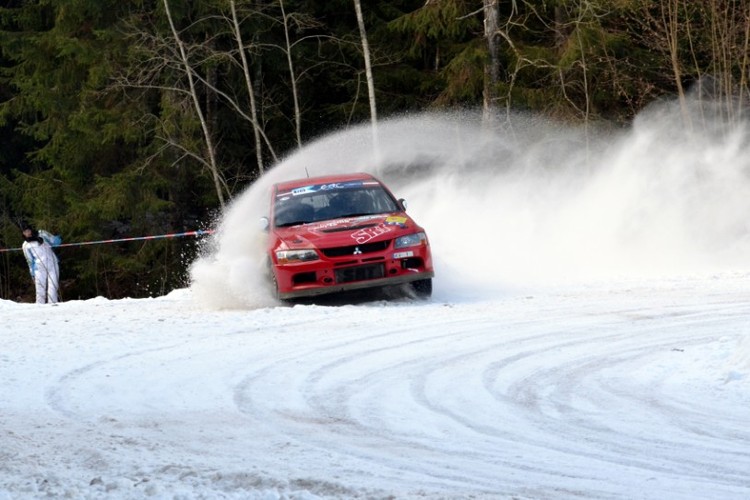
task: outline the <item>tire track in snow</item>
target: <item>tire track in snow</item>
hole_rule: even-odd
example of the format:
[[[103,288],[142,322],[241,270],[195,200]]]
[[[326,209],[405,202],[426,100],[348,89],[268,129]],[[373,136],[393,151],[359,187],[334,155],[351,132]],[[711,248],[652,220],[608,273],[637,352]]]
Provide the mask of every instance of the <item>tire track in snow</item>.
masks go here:
[[[118,384],[125,385],[144,382],[141,376],[129,378],[129,372],[133,370],[138,371],[139,366],[145,370],[156,365],[159,371],[153,370],[152,383],[163,380],[169,381],[168,373],[170,366],[183,364],[188,357],[206,357],[218,348],[214,339],[210,337],[192,335],[174,342],[147,348],[130,350],[119,355],[97,359],[59,375],[56,381],[45,389],[45,401],[52,410],[68,418],[75,420],[89,417],[90,408],[75,408],[73,401],[76,395],[85,397],[87,403],[91,402],[90,386],[79,390],[79,385],[92,384],[94,380],[99,380],[99,391],[96,395],[103,400],[113,399],[118,389]],[[304,326],[307,322],[303,320],[279,321],[276,329],[283,330],[287,328],[295,330]],[[253,326],[245,326],[236,331],[221,333],[229,337],[247,336],[253,330]],[[185,381],[175,380],[174,385],[181,384]],[[110,373],[118,375],[110,378]],[[165,351],[173,354],[164,355]]]
[[[446,356],[449,369],[457,358],[452,351],[445,352],[445,343],[460,343],[461,339],[476,336],[477,324],[460,320],[449,335],[436,336],[430,332],[438,323],[443,330],[446,326],[443,318],[432,324],[417,314],[413,324],[402,325],[397,329],[373,336],[356,337],[354,341],[334,347],[332,361],[312,368],[294,390],[306,403],[293,411],[266,411],[263,419],[277,421],[285,419],[291,423],[285,432],[302,440],[314,447],[330,449],[330,440],[336,437],[348,436],[346,449],[333,451],[370,463],[388,463],[389,475],[404,476],[404,471],[412,470],[422,482],[428,477],[437,484],[453,483],[460,485],[483,486],[489,490],[496,482],[466,470],[451,472],[454,450],[446,450],[434,440],[455,431],[457,426],[449,414],[444,414],[441,418],[448,416],[447,429],[435,435],[411,436],[399,426],[404,422],[389,422],[390,415],[379,406],[377,401],[387,401],[387,392],[396,387],[400,381],[392,381],[387,374],[410,375],[403,382],[403,390],[417,407],[426,407],[425,418],[434,420],[435,406],[428,402],[426,397],[415,392],[414,379],[433,370],[436,364],[446,364],[446,360],[439,360],[435,356]],[[419,450],[421,455],[431,454],[434,470],[427,470],[407,454],[402,457],[381,453],[380,449]],[[463,448],[459,451],[474,456],[479,469],[486,468],[483,464],[488,455],[470,451]],[[274,369],[286,374],[290,369],[285,366],[272,366],[252,381],[257,384]],[[372,401],[365,401],[362,406],[351,402],[358,394],[373,394]],[[342,376],[339,372],[353,366],[355,374],[349,377]],[[419,331],[415,338],[403,339],[405,333]],[[322,359],[321,352],[332,349],[319,349],[314,355]],[[414,420],[411,415],[401,415],[402,420]],[[248,383],[240,389],[248,392],[252,389]],[[364,417],[355,418],[354,413],[364,413]],[[382,415],[373,422],[373,413]],[[470,360],[471,354],[458,356]],[[374,345],[366,350],[358,346]],[[374,370],[365,370],[364,366],[373,366]],[[430,350],[437,354],[425,357]],[[414,351],[415,345],[423,348]],[[519,469],[528,469],[520,464]],[[400,355],[407,356],[398,361]]]
[[[721,392],[695,402],[681,396],[680,377],[691,362],[715,364],[721,351],[716,338],[730,339],[745,333],[729,329],[743,312],[743,304],[695,301],[674,305],[671,298],[655,303],[628,292],[629,299],[573,292],[568,296],[496,299],[490,304],[382,303],[337,307],[304,306],[238,313],[236,326],[213,333],[211,317],[200,318],[202,327],[185,337],[173,335],[148,341],[151,348],[133,349],[147,334],[120,345],[120,352],[98,351],[90,362],[62,373],[44,395],[46,403],[56,412],[82,425],[68,425],[82,435],[99,437],[107,446],[100,460],[117,467],[119,451],[126,446],[154,468],[170,463],[208,479],[216,471],[230,473],[248,469],[251,476],[286,478],[292,483],[325,485],[314,491],[332,491],[338,485],[377,496],[498,497],[702,497],[745,498],[750,490],[745,471],[750,469],[750,441],[743,414],[723,415],[721,397],[736,398],[740,384],[721,384]],[[154,375],[152,388],[148,378],[136,377],[141,387],[128,385],[130,370],[147,370]],[[715,391],[719,383],[708,377],[685,382]],[[100,422],[100,412],[125,411],[117,423]],[[116,375],[105,383],[109,392],[97,389],[98,380],[109,371]]]
[[[134,359],[145,355],[172,349],[185,343],[164,346],[134,351],[109,358],[92,362],[65,373],[58,377],[57,381],[45,390],[45,400],[50,408],[68,418],[75,420],[82,420],[87,418],[87,413],[78,409],[74,409],[75,404],[71,403],[72,394],[76,392],[75,387],[77,381],[97,370],[101,370],[109,366],[118,364],[124,361],[135,363]]]
[[[606,374],[614,367],[642,363],[649,369],[649,353],[700,345],[714,337],[708,332],[694,333],[711,325],[715,314],[726,314],[720,306],[703,314],[675,311],[596,312],[588,316],[556,306],[532,317],[459,320],[449,327],[432,304],[425,315],[419,308],[396,306],[393,313],[409,311],[396,327],[370,333],[359,323],[345,341],[318,346],[300,346],[296,352],[255,372],[235,388],[235,401],[241,412],[263,421],[310,454],[323,453],[339,463],[347,462],[356,474],[379,474],[384,482],[489,492],[503,488],[521,488],[531,480],[546,492],[560,488],[560,483],[572,485],[589,482],[598,497],[620,491],[634,481],[648,482],[652,476],[681,483],[683,491],[692,491],[696,484],[722,484],[729,496],[750,486],[744,471],[750,460],[742,451],[742,442],[732,452],[723,441],[715,447],[704,440],[693,445],[698,456],[704,450],[710,452],[705,460],[686,460],[680,449],[696,436],[681,427],[681,409],[670,405],[670,393],[661,391],[662,409],[652,403],[657,384],[652,387],[634,384],[626,394],[618,394],[618,382]],[[264,389],[277,374],[288,374],[294,364],[298,373],[282,392],[295,403],[264,402]],[[642,437],[628,430],[628,412],[645,414],[654,435]],[[570,332],[551,328],[557,321],[576,326]],[[677,443],[669,439],[678,432],[689,433]],[[455,454],[460,454],[465,465],[456,471]],[[451,333],[435,336],[429,334],[434,328]],[[671,431],[662,439],[658,439],[665,424]],[[548,456],[540,462],[532,457],[538,453]],[[732,436],[742,435],[742,429],[734,428]]]

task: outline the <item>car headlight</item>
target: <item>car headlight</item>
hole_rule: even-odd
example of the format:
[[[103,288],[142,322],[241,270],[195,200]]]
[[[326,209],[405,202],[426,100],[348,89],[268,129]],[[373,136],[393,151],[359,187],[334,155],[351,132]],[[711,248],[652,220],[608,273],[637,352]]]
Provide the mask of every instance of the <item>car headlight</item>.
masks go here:
[[[412,234],[409,235],[401,236],[395,239],[394,244],[394,248],[398,249],[408,247],[418,246],[426,242],[427,238],[425,232],[420,232]]]
[[[299,262],[306,262],[320,259],[318,253],[312,249],[305,249],[303,250],[285,250],[277,251],[276,254],[277,260],[279,264],[285,264]]]

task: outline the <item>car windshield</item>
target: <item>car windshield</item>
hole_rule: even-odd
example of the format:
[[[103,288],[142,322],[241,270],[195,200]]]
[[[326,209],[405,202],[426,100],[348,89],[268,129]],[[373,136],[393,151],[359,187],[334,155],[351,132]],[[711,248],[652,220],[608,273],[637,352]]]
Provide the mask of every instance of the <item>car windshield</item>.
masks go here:
[[[278,195],[274,206],[276,227],[283,227],[340,218],[395,212],[399,210],[397,203],[380,184],[372,182],[354,182],[332,186],[327,184],[325,188],[320,186],[311,186]]]

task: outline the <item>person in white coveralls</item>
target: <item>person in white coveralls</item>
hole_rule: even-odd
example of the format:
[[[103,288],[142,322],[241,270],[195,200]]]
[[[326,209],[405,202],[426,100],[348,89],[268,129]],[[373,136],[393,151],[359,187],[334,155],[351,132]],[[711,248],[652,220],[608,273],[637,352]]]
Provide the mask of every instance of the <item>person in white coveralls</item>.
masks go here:
[[[30,272],[36,288],[36,303],[40,304],[47,303],[57,303],[59,298],[59,266],[58,259],[51,247],[59,245],[61,241],[59,236],[55,236],[43,230],[37,230],[25,223],[22,227],[24,239],[22,249],[29,266]]]

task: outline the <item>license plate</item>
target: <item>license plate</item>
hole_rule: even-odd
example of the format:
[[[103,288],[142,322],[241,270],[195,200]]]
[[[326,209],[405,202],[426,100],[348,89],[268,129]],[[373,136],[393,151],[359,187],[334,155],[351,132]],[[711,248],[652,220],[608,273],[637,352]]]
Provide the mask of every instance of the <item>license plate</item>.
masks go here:
[[[393,258],[396,259],[404,258],[413,257],[414,253],[413,251],[405,251],[403,252],[398,252],[393,254]]]
[[[335,269],[335,273],[336,283],[344,283],[356,281],[363,281],[381,278],[385,277],[384,264],[375,264],[371,265]]]

